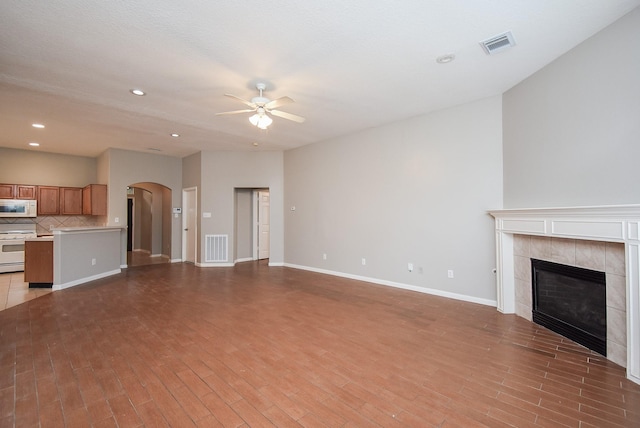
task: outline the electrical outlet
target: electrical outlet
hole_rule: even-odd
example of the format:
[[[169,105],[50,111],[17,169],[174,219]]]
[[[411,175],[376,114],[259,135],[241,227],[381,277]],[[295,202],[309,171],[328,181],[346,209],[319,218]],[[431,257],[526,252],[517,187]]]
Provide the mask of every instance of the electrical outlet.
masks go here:
[[[412,263],[408,263],[408,271],[411,272],[413,271],[414,267]]]
[[[327,254],[325,253],[324,252],[322,256],[323,260],[327,260]]]
[[[96,264],[96,259],[94,258],[92,258],[91,262],[92,266],[95,266]]]
[[[447,272],[448,278],[454,278],[454,274],[453,270],[448,270]]]
[[[363,258],[362,257],[361,262],[363,266],[366,265],[366,260],[367,259]]]

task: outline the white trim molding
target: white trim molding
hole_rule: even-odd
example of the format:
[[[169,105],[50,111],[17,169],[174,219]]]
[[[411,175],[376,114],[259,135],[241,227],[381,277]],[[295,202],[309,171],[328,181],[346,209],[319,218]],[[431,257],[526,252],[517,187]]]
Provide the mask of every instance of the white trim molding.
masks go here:
[[[640,204],[634,205],[622,205],[558,208],[511,209],[488,211],[495,219],[497,278],[497,309],[504,313],[515,313],[515,288],[513,246],[513,234],[624,243],[625,249],[627,329],[627,378],[640,385]]]
[[[416,286],[385,280],[357,275],[322,269],[307,266],[285,263],[278,266],[283,266],[291,268],[310,271],[323,274],[341,277],[381,285],[428,294],[474,303],[490,306],[496,306],[496,302],[491,300],[480,298],[423,287]],[[268,266],[276,266],[276,264],[271,264]]]
[[[87,277],[75,280],[62,284],[54,284],[52,287],[52,291],[57,291],[61,290],[78,285],[93,281],[121,273],[121,269],[116,269],[111,271],[105,272]]]

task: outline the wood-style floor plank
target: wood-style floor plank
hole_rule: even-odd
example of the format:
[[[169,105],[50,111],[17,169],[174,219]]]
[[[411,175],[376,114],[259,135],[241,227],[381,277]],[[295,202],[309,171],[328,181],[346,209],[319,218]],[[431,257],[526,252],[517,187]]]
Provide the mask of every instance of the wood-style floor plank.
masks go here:
[[[133,267],[118,275],[38,297],[0,312],[0,426],[74,426],[312,427],[413,426],[426,427],[627,427],[640,426],[640,387],[626,379],[624,369],[556,334],[516,316],[499,314],[495,308],[283,267],[268,267],[265,262],[246,262],[231,268],[197,268],[189,264],[162,264]]]

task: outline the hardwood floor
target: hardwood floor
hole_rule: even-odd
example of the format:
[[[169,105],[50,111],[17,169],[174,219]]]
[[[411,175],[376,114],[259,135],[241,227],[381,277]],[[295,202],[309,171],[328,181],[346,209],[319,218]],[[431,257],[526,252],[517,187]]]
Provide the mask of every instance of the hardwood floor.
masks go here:
[[[615,427],[640,425],[640,387],[626,380],[623,369],[574,343],[518,317],[498,313],[494,308],[303,271],[250,262],[231,268],[198,268],[188,264],[162,264],[129,268],[122,274],[46,295],[0,312],[0,426],[59,427],[214,426],[251,427],[274,426],[336,427],[391,426],[430,427],[559,427]]]
[[[130,267],[134,267],[146,265],[155,264],[170,263],[169,257],[165,256],[161,256],[151,257],[148,253],[140,251],[127,251],[127,265]]]

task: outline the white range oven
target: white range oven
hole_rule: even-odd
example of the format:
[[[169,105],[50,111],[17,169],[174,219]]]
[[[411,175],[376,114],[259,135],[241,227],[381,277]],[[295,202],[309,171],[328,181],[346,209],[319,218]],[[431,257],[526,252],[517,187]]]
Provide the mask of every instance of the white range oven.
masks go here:
[[[15,272],[24,271],[24,263],[25,239],[28,239],[37,237],[36,228],[36,224],[8,224],[0,223],[0,272]]]

